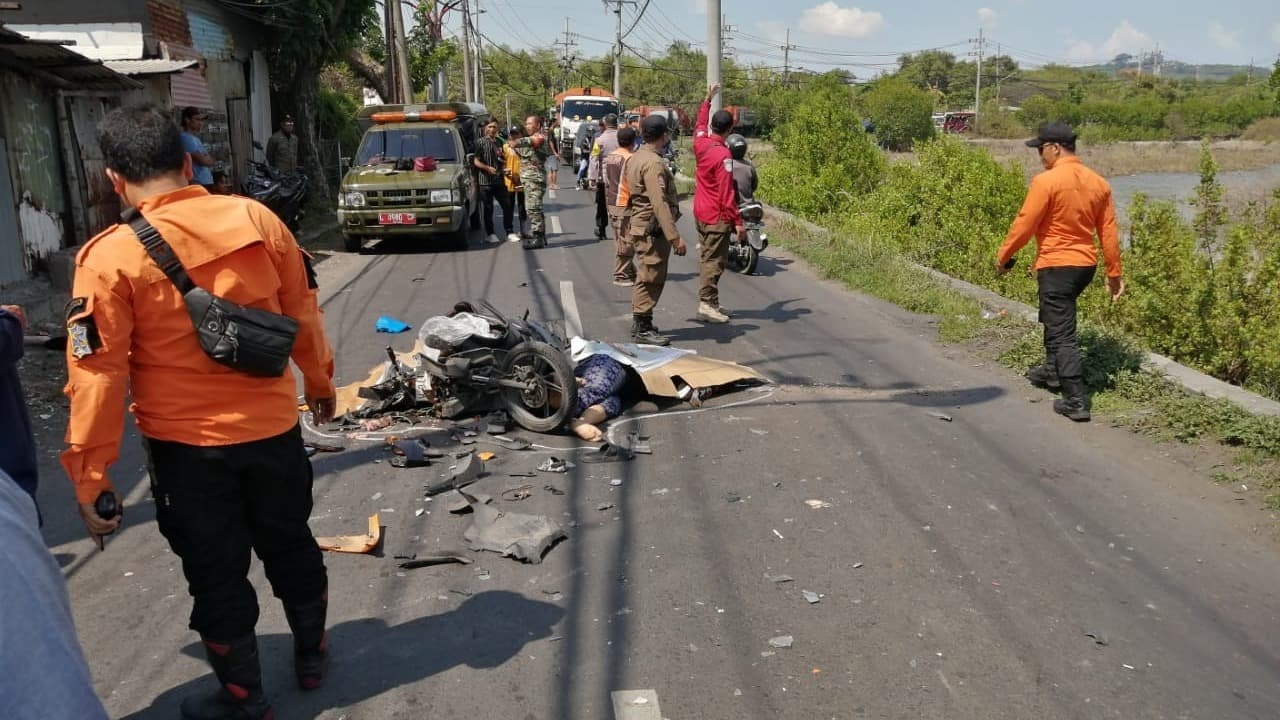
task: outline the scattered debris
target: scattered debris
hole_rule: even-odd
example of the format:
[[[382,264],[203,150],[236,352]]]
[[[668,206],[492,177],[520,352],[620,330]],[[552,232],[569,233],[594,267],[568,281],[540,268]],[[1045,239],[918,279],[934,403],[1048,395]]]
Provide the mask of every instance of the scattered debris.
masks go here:
[[[533,488],[532,484],[526,484],[513,488],[509,488],[502,491],[501,499],[514,502],[522,501],[531,497]]]
[[[457,564],[470,565],[473,561],[469,558],[459,554],[443,554],[411,559],[397,565],[401,569],[415,569],[425,567],[448,564]]]
[[[427,448],[417,439],[401,440],[395,443],[393,447],[396,457],[391,458],[390,465],[399,468],[412,468],[425,467],[429,465],[429,461],[427,457]]]
[[[543,489],[553,495],[562,496],[566,493],[564,491],[552,485],[546,484]],[[532,473],[530,476],[534,476]]]
[[[652,450],[648,436],[641,435],[638,433],[629,433],[625,442],[625,446],[635,454],[652,454]]]
[[[543,555],[557,541],[567,537],[565,530],[557,523],[544,516],[505,512],[479,502],[462,491],[463,497],[468,497],[475,515],[473,523],[463,536],[471,543],[473,551],[487,550],[536,564],[541,563]]]
[[[371,496],[370,500],[375,502],[383,497],[383,493],[381,492],[376,492],[375,494]]]
[[[485,432],[491,435],[503,435],[508,431],[512,421],[510,415],[504,410],[496,410],[488,415],[485,420]]]
[[[484,462],[488,462],[492,460],[497,456],[494,452],[483,452],[477,453],[477,457]]]
[[[750,428],[749,431],[754,434],[760,436],[764,436],[770,433],[766,430],[754,428]]]
[[[1131,671],[1135,671],[1137,669],[1133,666],[1128,664],[1122,664],[1122,667],[1126,669]]]
[[[381,430],[391,426],[394,423],[392,417],[388,416],[380,416],[382,417],[365,418],[360,421],[360,425],[361,429],[368,432]]]
[[[1094,640],[1095,644],[1105,647],[1109,645],[1109,641],[1106,636],[1100,633],[1090,632],[1085,632],[1084,635]]]
[[[765,574],[764,578],[769,582],[777,584],[793,582],[794,578],[792,576],[784,574],[774,575]]]
[[[856,562],[853,566],[854,569],[859,569],[863,567],[864,563],[860,562]]]
[[[337,445],[325,444],[321,443],[307,442],[304,446],[306,451],[307,457],[311,457],[318,453],[336,453],[345,451],[345,447]]]
[[[491,574],[488,569],[476,567],[474,573],[478,580],[486,581],[491,579]]]
[[[420,517],[426,512],[424,508],[420,508],[415,511],[415,517]]]
[[[366,534],[328,537],[315,537],[316,542],[321,549],[336,552],[363,554],[372,552],[377,546],[381,539],[381,530],[379,515],[375,513],[368,518],[368,529]]]
[[[806,590],[802,590],[802,595],[806,601],[810,604],[816,604],[820,602],[820,597],[818,593],[812,591]]]
[[[452,490],[442,495],[440,499],[445,503],[446,510],[452,514],[463,514],[469,512],[471,508],[470,502],[459,490]],[[481,493],[477,493],[472,497],[481,504],[488,504],[492,502],[492,496]]]
[[[670,490],[667,488],[659,488],[650,492],[650,495],[655,496],[661,496],[669,494]]]
[[[598,511],[606,511],[615,508],[615,503],[602,503],[596,507]]]
[[[809,506],[812,509],[818,509],[831,508],[833,507],[832,503],[826,501],[814,499],[805,500],[805,504]]]
[[[544,472],[559,473],[564,473],[576,466],[571,462],[552,456],[537,467],[537,470]]]
[[[619,478],[615,478],[610,480],[610,485],[614,487],[618,487],[623,484],[623,480]]]
[[[938,412],[931,412],[927,413],[932,417],[947,422],[952,422],[953,420],[952,416],[944,413]]]
[[[376,320],[375,327],[377,332],[395,334],[402,333],[408,331],[411,326],[404,322],[389,316],[383,315]]]
[[[493,436],[486,441],[490,442],[494,442],[509,450],[518,451],[527,450],[532,447],[531,443],[525,440],[503,436]]]
[[[514,472],[508,474],[509,477],[516,478],[533,478],[538,476],[535,472]]]
[[[594,451],[581,455],[580,460],[584,463],[604,463],[623,462],[632,460],[634,455],[629,449],[606,442],[601,447]]]
[[[743,498],[739,494],[735,493],[727,493],[725,497],[727,503],[731,504],[741,502]]]
[[[1075,527],[1075,531],[1080,534],[1084,534],[1085,530],[1083,526],[1081,525],[1076,525]]]
[[[776,529],[772,529],[773,534],[779,538],[780,539],[785,539],[783,535]]]
[[[443,493],[449,490],[456,490],[468,486],[476,481],[483,469],[483,462],[473,454],[468,453],[465,457],[461,459],[450,477],[442,481],[430,484],[426,488],[426,495],[431,496]]]
[[[790,635],[782,635],[769,639],[768,643],[771,647],[781,649],[792,648],[794,641],[794,637]]]

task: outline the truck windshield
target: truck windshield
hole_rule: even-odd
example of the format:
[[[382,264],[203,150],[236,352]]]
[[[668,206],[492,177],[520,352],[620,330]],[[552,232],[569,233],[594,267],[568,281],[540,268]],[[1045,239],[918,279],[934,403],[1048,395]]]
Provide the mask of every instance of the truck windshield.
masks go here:
[[[599,119],[608,114],[620,114],[620,105],[616,100],[605,98],[599,99],[575,99],[565,100],[561,113],[561,117],[568,120],[579,119],[585,119],[589,116],[594,119]]]
[[[430,156],[440,163],[453,163],[458,162],[454,129],[446,127],[422,127],[424,128],[372,130],[366,133],[358,150],[356,164],[361,166]]]

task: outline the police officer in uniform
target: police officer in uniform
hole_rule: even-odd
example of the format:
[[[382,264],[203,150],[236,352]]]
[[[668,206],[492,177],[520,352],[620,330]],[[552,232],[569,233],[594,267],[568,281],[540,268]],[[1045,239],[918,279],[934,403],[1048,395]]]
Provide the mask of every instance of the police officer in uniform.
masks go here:
[[[130,226],[121,223],[90,239],[77,256],[72,298],[67,309],[69,426],[62,462],[74,486],[82,518],[91,537],[100,542],[120,525],[122,515],[100,518],[94,504],[112,490],[111,467],[117,459],[127,395],[145,445],[158,529],[181,562],[193,603],[189,624],[200,636],[219,685],[213,693],[184,699],[181,714],[192,720],[270,718],[272,709],[263,688],[255,631],[260,609],[248,573],[253,552],[260,558],[273,592],[282,602],[293,634],[297,683],[305,690],[321,685],[326,657],[327,576],[321,553],[307,524],[312,508],[312,472],[299,427],[295,377],[288,368],[278,377],[255,377],[216,362],[204,353],[182,294],[150,256]],[[137,210],[164,239],[195,285],[230,302],[286,316],[298,323],[291,358],[302,375],[304,395],[316,422],[327,422],[334,412],[333,355],[325,336],[310,261],[284,224],[262,204],[243,197],[212,195],[199,185],[188,185],[192,162],[173,123],[153,106],[137,106],[109,112],[97,128],[107,174],[124,207]]]
[[[653,325],[653,311],[662,294],[666,282],[669,257],[673,250],[678,257],[686,255],[687,247],[676,226],[680,214],[674,178],[660,154],[667,141],[667,120],[659,115],[649,115],[641,123],[644,145],[627,162],[624,177],[630,193],[628,206],[630,210],[629,231],[634,249],[636,272],[632,303],[633,317],[632,339],[638,343],[666,346],[671,342]]]

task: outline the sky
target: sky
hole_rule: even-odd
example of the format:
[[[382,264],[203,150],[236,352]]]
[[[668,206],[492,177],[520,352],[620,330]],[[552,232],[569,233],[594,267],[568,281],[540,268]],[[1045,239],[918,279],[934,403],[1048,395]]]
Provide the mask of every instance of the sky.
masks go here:
[[[727,45],[741,62],[783,67],[783,47],[790,29],[790,66],[821,71],[842,66],[863,79],[893,69],[900,53],[938,47],[962,56],[974,52],[980,29],[986,41],[985,54],[1008,54],[1025,67],[1049,63],[1086,64],[1109,61],[1118,54],[1160,51],[1167,61],[1253,65],[1269,69],[1280,53],[1280,3],[1276,0],[1220,0],[1172,10],[1168,0],[1079,0],[1061,5],[1025,0],[897,0],[722,0],[721,9],[730,27]],[[577,53],[591,58],[609,52],[616,29],[616,15],[596,0],[470,0],[481,6],[480,31],[488,40],[516,48],[549,47],[562,40],[567,16]],[[707,36],[706,0],[647,0],[623,5],[623,30],[635,25],[624,42],[644,55],[656,55],[673,39],[701,43]],[[456,31],[459,26],[455,12],[445,23]]]

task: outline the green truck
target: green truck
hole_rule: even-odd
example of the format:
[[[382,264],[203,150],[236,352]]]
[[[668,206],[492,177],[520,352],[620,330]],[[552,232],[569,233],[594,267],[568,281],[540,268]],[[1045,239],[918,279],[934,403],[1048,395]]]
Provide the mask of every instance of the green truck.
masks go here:
[[[478,219],[477,173],[472,163],[478,139],[490,115],[483,105],[471,103],[431,103],[406,105],[378,105],[362,108],[356,118],[364,136],[354,157],[344,161],[345,173],[340,186],[337,214],[347,251],[358,252],[366,240],[394,237],[440,237],[455,247],[466,248],[469,230]]]

